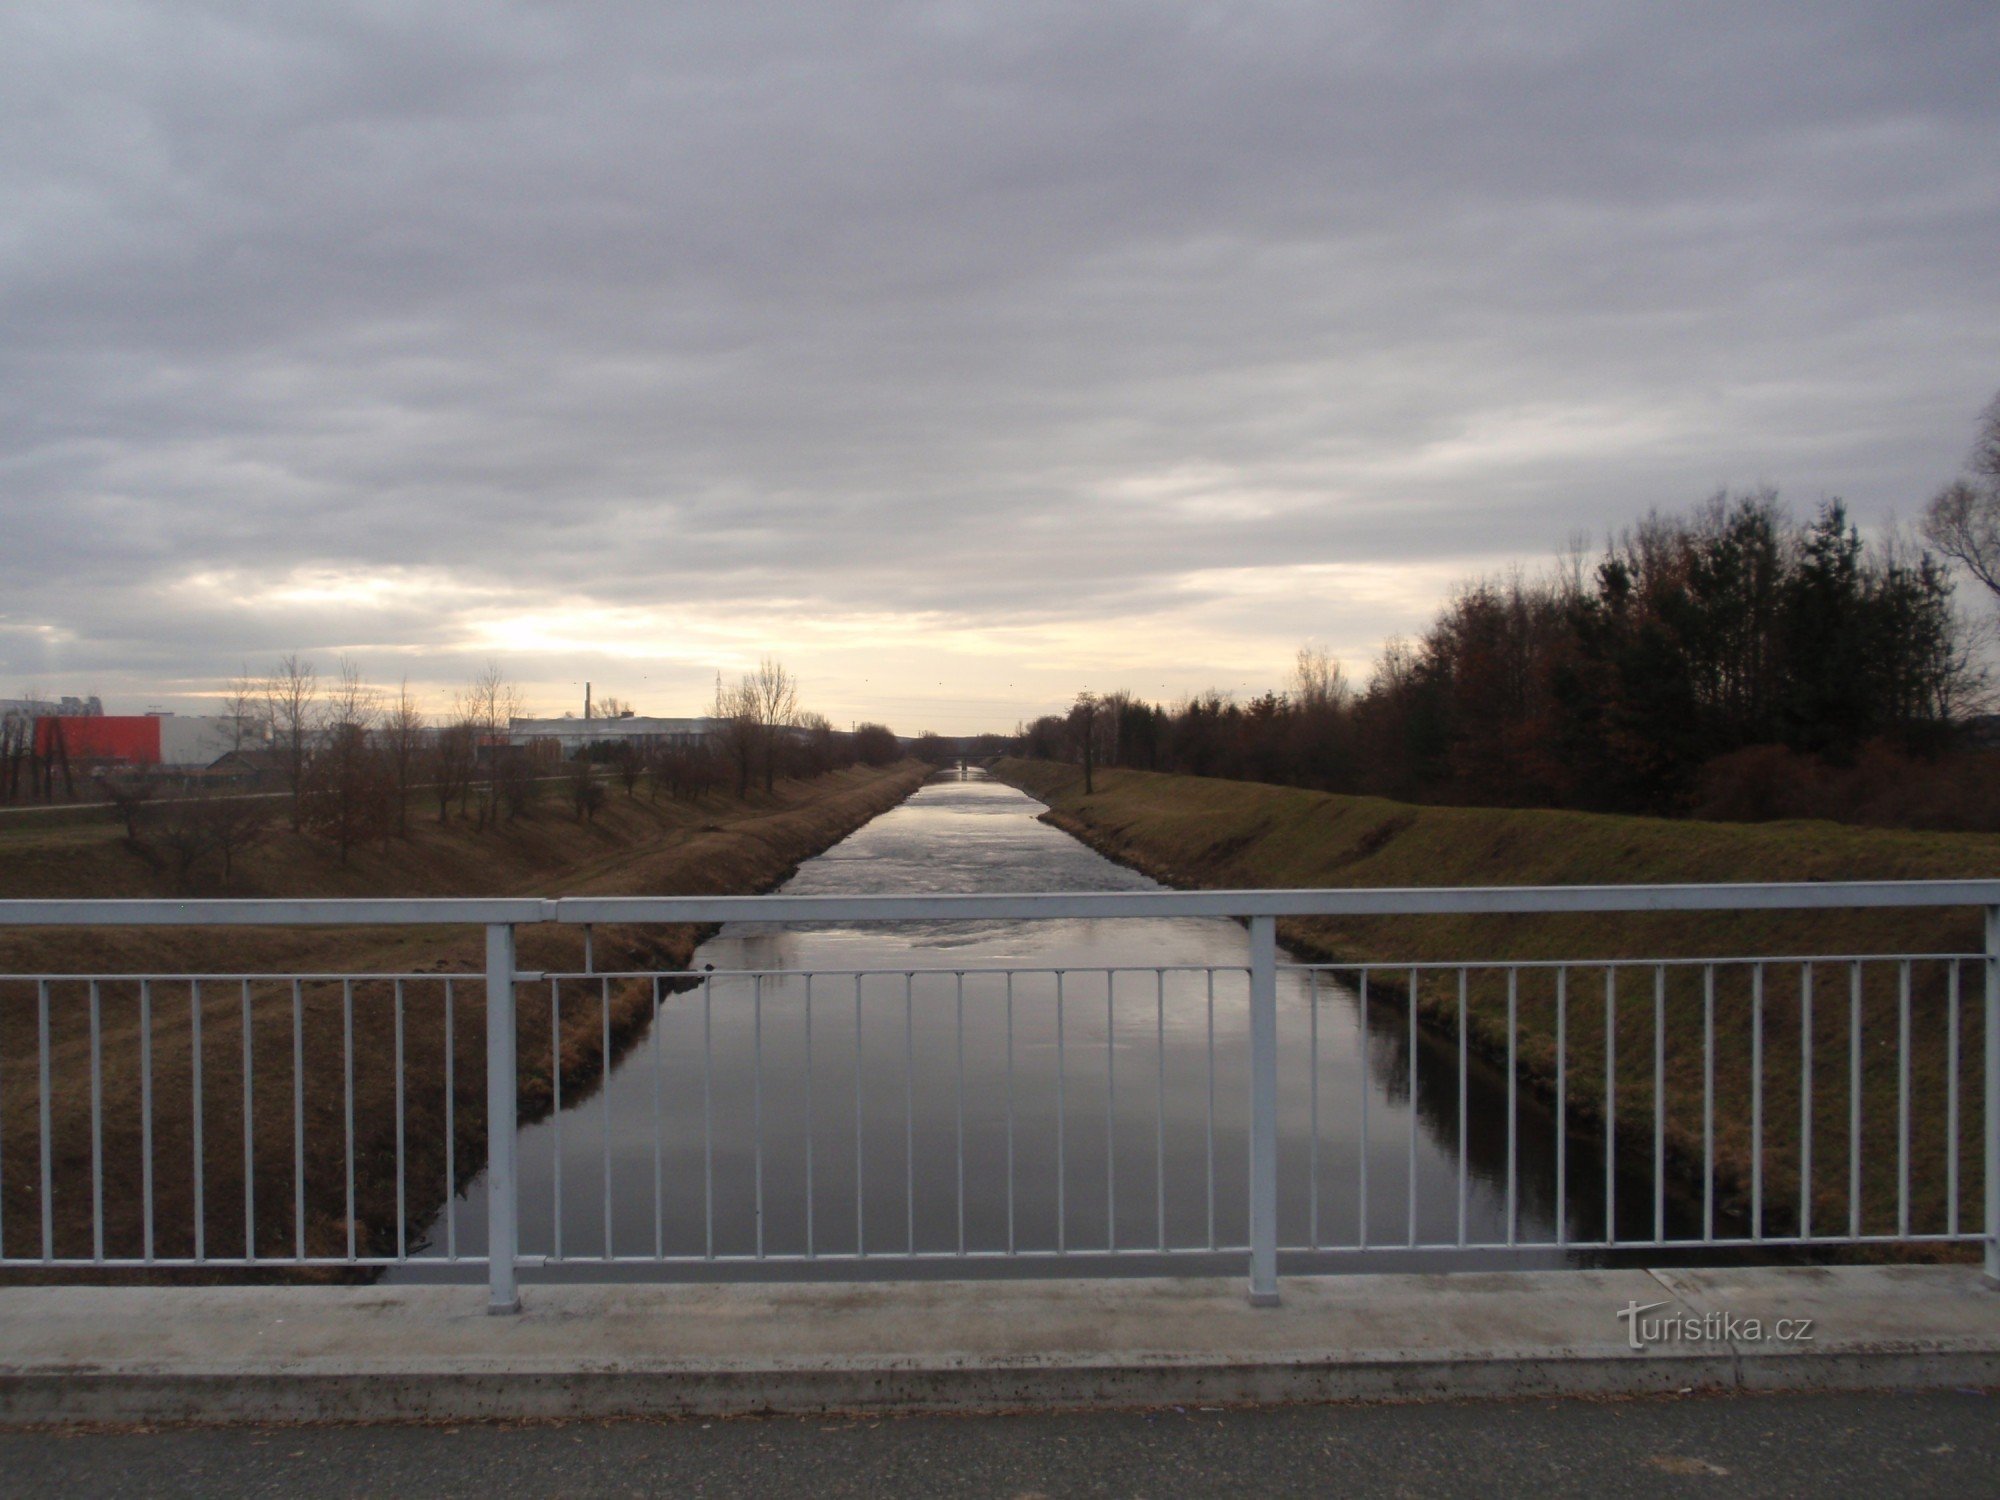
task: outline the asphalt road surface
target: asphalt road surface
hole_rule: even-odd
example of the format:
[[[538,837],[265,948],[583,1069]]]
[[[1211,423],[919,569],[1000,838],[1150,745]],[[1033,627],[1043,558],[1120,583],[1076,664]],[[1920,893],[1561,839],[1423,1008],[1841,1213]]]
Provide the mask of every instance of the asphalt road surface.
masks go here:
[[[2000,1391],[1915,1394],[1805,1395],[1045,1413],[985,1416],[755,1418],[577,1423],[12,1432],[0,1434],[0,1484],[9,1495],[400,1496],[860,1496],[1125,1497],[1293,1495],[1549,1496],[1915,1494],[1936,1497],[2000,1494]]]

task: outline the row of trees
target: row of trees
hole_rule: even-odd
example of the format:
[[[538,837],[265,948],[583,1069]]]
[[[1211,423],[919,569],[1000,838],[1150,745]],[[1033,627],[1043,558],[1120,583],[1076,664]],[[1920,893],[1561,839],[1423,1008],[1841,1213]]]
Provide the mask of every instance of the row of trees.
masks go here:
[[[158,779],[133,769],[100,780],[135,845],[168,852],[183,875],[209,854],[221,854],[225,876],[236,856],[282,816],[296,832],[328,842],[344,864],[356,846],[410,834],[413,807],[430,806],[440,824],[458,820],[481,832],[531,815],[549,784],[558,783],[578,820],[592,820],[605,804],[607,783],[621,783],[627,795],[690,801],[731,784],[742,798],[760,777],[767,792],[780,776],[811,776],[856,763],[889,764],[902,755],[894,734],[877,724],[838,734],[823,716],[800,710],[798,681],[779,663],[767,658],[734,689],[718,691],[713,734],[638,742],[609,731],[624,708],[607,699],[607,733],[565,767],[510,743],[511,722],[523,715],[522,693],[492,664],[453,696],[447,713],[433,722],[404,682],[391,694],[366,683],[355,664],[343,660],[332,678],[323,679],[312,662],[292,653],[262,677],[245,673],[230,684],[224,706],[233,749],[264,765],[282,790],[260,796],[232,787],[167,797]]]
[[[1866,545],[1837,501],[1801,524],[1769,493],[1715,498],[1686,516],[1654,515],[1616,540],[1590,569],[1574,554],[1544,576],[1481,580],[1460,588],[1418,640],[1389,642],[1365,691],[1354,691],[1324,651],[1301,650],[1290,685],[1241,703],[1212,691],[1163,707],[1120,693],[1083,696],[1066,716],[1048,716],[1023,730],[1025,753],[1104,764],[1273,781],[1416,800],[1666,813],[1701,809],[1746,762],[1771,767],[1773,751],[1804,766],[1849,766],[1865,753],[1931,757],[1951,743],[1954,726],[1980,684],[1952,608],[1952,582],[1938,558],[1895,540]]]

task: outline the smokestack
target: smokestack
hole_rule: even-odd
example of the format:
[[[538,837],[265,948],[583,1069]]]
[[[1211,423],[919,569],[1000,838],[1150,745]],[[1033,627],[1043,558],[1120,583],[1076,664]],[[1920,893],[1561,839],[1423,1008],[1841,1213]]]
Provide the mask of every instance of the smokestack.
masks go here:
[[[589,720],[592,716],[591,683],[587,681],[584,709],[584,719]]]

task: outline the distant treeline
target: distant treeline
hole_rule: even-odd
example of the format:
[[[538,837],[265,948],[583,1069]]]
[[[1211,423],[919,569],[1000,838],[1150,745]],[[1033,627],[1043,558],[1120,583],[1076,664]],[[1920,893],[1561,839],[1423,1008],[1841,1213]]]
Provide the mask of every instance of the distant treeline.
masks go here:
[[[2000,826],[2000,766],[1966,749],[1960,724],[1981,680],[1959,635],[1945,566],[1902,541],[1865,545],[1837,501],[1801,523],[1770,492],[1714,499],[1686,515],[1653,515],[1615,541],[1593,567],[1574,554],[1545,576],[1480,580],[1460,588],[1418,640],[1389,642],[1365,691],[1354,692],[1325,652],[1301,650],[1292,684],[1241,703],[1212,690],[1167,707],[1121,693],[1083,696],[1067,716],[1048,716],[1023,729],[1023,752],[1034,756],[1290,784],[1418,801],[1745,818],[1828,816],[1933,826]]]

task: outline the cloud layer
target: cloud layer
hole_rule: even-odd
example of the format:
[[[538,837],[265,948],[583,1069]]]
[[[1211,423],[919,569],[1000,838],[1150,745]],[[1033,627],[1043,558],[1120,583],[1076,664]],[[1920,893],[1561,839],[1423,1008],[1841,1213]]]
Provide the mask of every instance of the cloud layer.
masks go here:
[[[26,3],[0,20],[0,681],[175,704],[285,650],[354,657],[375,676],[445,684],[495,656],[551,708],[584,676],[661,713],[696,709],[715,673],[779,651],[826,710],[952,730],[1006,726],[1086,683],[1160,693],[1268,681],[1308,636],[1362,666],[1383,634],[1419,623],[1446,582],[1732,485],[1776,482],[1801,506],[1840,493],[1865,521],[1912,514],[1955,466],[1999,377],[1999,18],[1990,6],[1367,4],[490,5]]]

